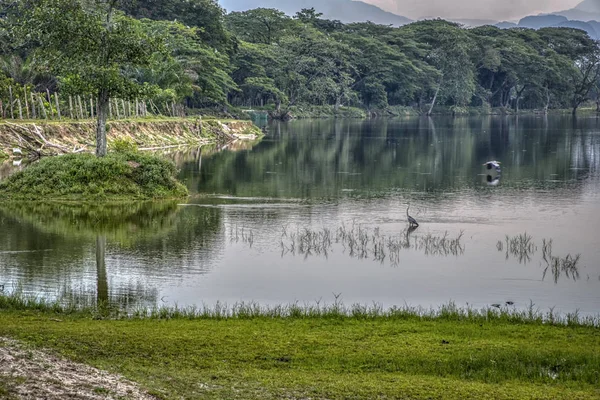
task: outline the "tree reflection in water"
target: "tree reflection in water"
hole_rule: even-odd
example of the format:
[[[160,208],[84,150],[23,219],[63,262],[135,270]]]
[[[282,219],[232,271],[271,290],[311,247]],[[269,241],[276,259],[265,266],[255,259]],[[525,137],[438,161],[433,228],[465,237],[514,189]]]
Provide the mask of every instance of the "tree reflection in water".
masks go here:
[[[95,242],[96,283],[92,290],[80,281],[74,286],[67,283],[59,291],[61,301],[84,305],[103,304],[112,307],[127,308],[138,303],[155,304],[157,300],[158,290],[150,288],[142,288],[135,282],[128,282],[116,288],[110,288],[106,261],[107,241],[115,242],[124,247],[129,247],[143,238],[164,236],[176,226],[175,218],[178,209],[176,201],[162,202],[112,203],[105,204],[91,203],[82,204],[70,203],[5,203],[0,206],[2,218],[10,218],[19,222],[18,226],[29,226],[20,233],[13,232],[13,240],[25,243],[25,248],[32,248],[27,244],[32,240],[37,240],[59,260],[53,264],[57,268],[53,273],[63,277],[69,283],[71,273],[76,276],[81,273],[76,261],[86,258],[91,243]],[[38,273],[47,275],[50,271],[39,271],[39,265],[43,265],[44,251],[29,251],[18,254],[20,268],[29,268],[24,275],[24,282],[18,282],[26,286],[30,280],[35,281]]]

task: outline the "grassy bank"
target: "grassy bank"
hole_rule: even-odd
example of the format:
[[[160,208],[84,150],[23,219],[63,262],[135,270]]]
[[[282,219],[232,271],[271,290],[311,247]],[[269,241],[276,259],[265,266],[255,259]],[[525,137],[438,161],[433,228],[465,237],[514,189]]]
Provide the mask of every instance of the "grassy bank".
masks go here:
[[[187,189],[176,180],[176,169],[173,163],[156,156],[133,151],[112,153],[105,157],[98,158],[91,154],[71,154],[58,157],[45,158],[30,167],[16,173],[0,183],[0,200],[122,200],[168,198],[179,198],[187,195]]]
[[[137,382],[159,398],[216,399],[234,398],[251,399],[287,398],[362,399],[382,398],[439,399],[508,399],[525,398],[548,399],[594,399],[600,397],[600,332],[598,327],[573,319],[552,323],[541,314],[490,310],[460,310],[450,306],[435,312],[401,309],[384,311],[378,308],[332,306],[261,308],[255,305],[191,310],[158,309],[151,313],[139,313],[127,318],[109,317],[99,309],[78,309],[8,297],[0,297],[0,335],[15,338],[36,347],[47,348],[71,359],[124,375]]]

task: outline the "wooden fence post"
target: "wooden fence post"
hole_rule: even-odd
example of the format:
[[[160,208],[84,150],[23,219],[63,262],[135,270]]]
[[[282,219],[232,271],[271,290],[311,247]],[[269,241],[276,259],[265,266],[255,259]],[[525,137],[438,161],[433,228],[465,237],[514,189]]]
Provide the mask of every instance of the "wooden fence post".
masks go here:
[[[51,120],[54,115],[54,111],[52,105],[51,95],[50,94],[49,89],[46,89],[48,104],[49,102],[50,116]]]
[[[83,111],[83,108],[80,95],[77,95],[77,99],[80,115],[82,120],[83,119],[85,118],[85,115]]]
[[[72,97],[73,96],[69,95],[69,111],[70,119],[74,119],[73,114],[73,104]]]
[[[37,114],[35,100],[33,92],[33,90],[30,94],[31,101],[32,115],[33,119],[35,119],[37,118]]]
[[[12,87],[13,86],[9,85],[9,95],[10,107],[11,119],[14,119],[14,115],[13,100]]]
[[[125,105],[124,99],[121,99],[121,104],[123,108],[123,115],[126,119],[127,117],[127,111]]]
[[[27,87],[25,86],[23,86],[24,95],[24,99],[26,112],[27,119],[29,119],[30,116],[29,111],[28,99],[27,92]]]
[[[19,113],[19,119],[22,120],[23,118],[22,107],[21,102],[19,98],[17,98],[18,109]]]
[[[114,101],[114,105],[117,119],[120,119],[120,113],[118,105],[118,101],[115,97]]]
[[[90,95],[90,106],[91,116],[93,120],[95,114],[94,112],[94,108],[93,99],[92,95]]]
[[[61,119],[61,114],[59,102],[58,94],[56,91],[54,94],[55,102],[57,113],[58,120],[59,119]]]
[[[44,119],[48,119],[48,116],[45,107],[43,103],[42,97],[39,93],[37,97],[38,99],[38,103],[39,101],[41,111],[44,118]]]

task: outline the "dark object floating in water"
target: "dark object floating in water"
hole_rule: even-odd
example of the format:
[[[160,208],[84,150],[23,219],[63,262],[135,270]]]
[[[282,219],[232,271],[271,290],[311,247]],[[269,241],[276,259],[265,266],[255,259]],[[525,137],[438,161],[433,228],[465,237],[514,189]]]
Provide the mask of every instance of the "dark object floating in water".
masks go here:
[[[515,305],[514,304],[514,302],[512,301],[506,301],[505,304],[509,306]]]
[[[408,214],[408,213],[410,206],[410,204],[407,208],[407,209],[406,213],[409,224],[409,225],[412,229],[413,226],[415,228],[419,226],[418,222],[412,217]]]
[[[492,307],[499,308],[501,307],[501,305],[497,303],[493,303],[495,304],[491,304]]]

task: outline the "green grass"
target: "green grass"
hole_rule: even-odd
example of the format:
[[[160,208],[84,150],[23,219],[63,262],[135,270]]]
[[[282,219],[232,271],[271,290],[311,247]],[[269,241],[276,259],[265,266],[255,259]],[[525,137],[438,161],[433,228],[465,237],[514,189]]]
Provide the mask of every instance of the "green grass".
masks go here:
[[[383,310],[377,307],[345,307],[341,304],[266,308],[253,304],[181,310],[164,308],[131,314],[127,317],[92,307],[63,306],[18,296],[0,296],[0,335],[16,338],[36,347],[48,348],[70,359],[122,374],[163,399],[257,399],[302,398],[353,399],[391,398],[404,399],[567,399],[597,399],[600,395],[600,332],[596,319],[576,320],[572,317],[561,320],[529,310],[521,313],[507,310],[465,310],[450,305],[436,311],[412,309]]]
[[[22,171],[17,173],[0,183],[0,199],[9,200],[113,200],[171,198],[183,197],[187,195],[187,189],[175,179],[177,169],[171,162],[153,155],[136,152],[110,153],[107,157],[98,158],[90,154],[73,154],[46,158]]]

